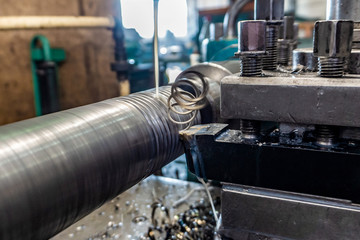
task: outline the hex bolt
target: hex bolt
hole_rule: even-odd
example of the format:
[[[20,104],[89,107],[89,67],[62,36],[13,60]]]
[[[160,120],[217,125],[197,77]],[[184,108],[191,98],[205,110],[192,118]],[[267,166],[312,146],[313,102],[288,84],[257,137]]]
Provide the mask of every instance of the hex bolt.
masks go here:
[[[240,72],[241,76],[258,76],[262,74],[262,58],[265,53],[265,47],[266,21],[260,20],[250,20],[246,21],[242,21],[238,22],[238,51],[235,55],[239,57],[240,61]]]
[[[282,20],[284,16],[284,0],[255,0],[255,4],[254,17],[255,20],[266,20],[266,54],[263,58],[263,69],[270,70],[276,70],[277,66],[278,39],[279,37],[279,28],[282,23]]]
[[[284,19],[284,23],[282,28],[280,28],[281,30],[281,37],[278,41],[278,55],[277,60],[278,58],[278,64],[287,66],[292,64],[292,52],[294,48],[295,43],[294,36],[294,17],[292,16],[285,16]]]
[[[315,23],[314,36],[314,44],[313,50],[314,56],[318,58],[318,71],[319,76],[324,77],[343,77],[345,68],[346,61],[350,56],[351,51],[352,47],[353,29],[354,25],[353,21],[347,20],[330,20],[328,21],[318,21]]]
[[[242,21],[238,22],[238,52],[235,54],[239,56],[240,62],[240,76],[258,76],[262,74],[262,59],[266,52],[265,38],[266,36],[266,21],[262,20],[254,20],[252,21]],[[241,138],[249,140],[256,140],[259,135],[260,124],[256,121],[246,120],[240,120],[240,129],[242,133]]]

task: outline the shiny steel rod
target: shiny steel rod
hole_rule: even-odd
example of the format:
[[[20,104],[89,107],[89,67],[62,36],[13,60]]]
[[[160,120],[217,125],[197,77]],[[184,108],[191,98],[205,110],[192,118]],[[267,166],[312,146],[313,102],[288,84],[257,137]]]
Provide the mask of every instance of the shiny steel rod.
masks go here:
[[[178,132],[183,126],[174,123],[169,120],[167,114],[167,99],[170,94],[170,87],[161,87],[159,93],[161,98],[154,98],[154,90],[130,95],[126,97],[116,98],[89,105],[31,119],[0,127],[0,239],[47,239],[54,235],[127,189],[154,172],[177,157],[182,153],[182,148],[179,142]],[[172,115],[180,121],[188,116]],[[194,123],[200,121],[199,116]]]
[[[174,123],[168,116],[168,102],[171,86],[160,87],[158,99],[154,97],[155,89],[108,100],[7,125],[0,127],[0,239],[34,239],[39,240],[48,239],[156,171],[180,155],[183,150],[179,140],[178,132],[187,126]],[[209,85],[209,92],[206,98],[208,104],[194,119],[193,124],[210,122],[223,122],[219,117],[220,87],[220,80],[238,68],[237,60],[214,64],[212,63],[201,64],[191,67],[180,74],[177,80],[191,78],[196,84],[196,76],[205,76]],[[171,118],[177,122],[186,122],[189,116],[171,112]]]
[[[154,64],[154,68],[155,88],[155,95],[158,99],[159,95],[159,80],[160,76],[159,59],[159,49],[158,30],[158,8],[159,0],[154,0],[154,27],[153,46],[153,50]]]

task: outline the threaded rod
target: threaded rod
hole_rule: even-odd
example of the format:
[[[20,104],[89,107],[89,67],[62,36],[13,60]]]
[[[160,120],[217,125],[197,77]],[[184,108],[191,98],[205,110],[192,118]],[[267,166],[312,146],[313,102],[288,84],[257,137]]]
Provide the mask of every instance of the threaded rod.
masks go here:
[[[336,127],[323,125],[317,125],[315,129],[316,143],[318,145],[325,147],[333,147],[336,142],[337,136],[337,132],[338,132]]]
[[[266,49],[267,53],[263,58],[263,69],[268,70],[275,70],[277,67],[277,44],[279,35],[279,31],[278,26],[267,25],[266,30]]]
[[[318,70],[319,68],[318,74],[322,77],[342,77],[344,74],[345,62],[345,58],[341,57],[319,57],[318,60]]]
[[[283,42],[279,42],[278,57],[277,56],[278,64],[282,65],[287,66],[292,64],[292,58],[293,44],[287,41],[281,41]]]
[[[240,120],[240,129],[242,134],[242,138],[247,139],[257,139],[259,135],[260,131],[260,124],[258,121],[248,120]]]
[[[243,76],[260,76],[262,73],[262,56],[257,55],[251,56],[246,56],[246,55],[240,57],[240,75]]]

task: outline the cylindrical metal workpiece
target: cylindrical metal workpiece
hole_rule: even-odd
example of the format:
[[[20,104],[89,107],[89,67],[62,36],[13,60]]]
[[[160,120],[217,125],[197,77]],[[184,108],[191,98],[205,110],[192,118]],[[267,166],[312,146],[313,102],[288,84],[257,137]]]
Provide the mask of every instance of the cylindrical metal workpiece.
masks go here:
[[[182,127],[171,122],[167,116],[167,106],[166,102],[169,95],[170,87],[161,87],[159,99],[154,98],[154,91],[143,92],[126,97],[116,98],[93,104],[7,125],[0,128],[0,190],[1,194],[0,203],[0,239],[47,239],[81,218],[125,190],[156,171],[182,153],[182,148],[179,143],[178,132]]]
[[[158,170],[181,154],[183,150],[179,140],[179,131],[186,126],[174,123],[168,116],[168,102],[171,86],[160,87],[159,98],[155,98],[155,89],[147,91],[43,116],[7,125],[0,127],[0,219],[0,239],[48,239],[143,179]],[[185,71],[181,74],[184,79],[197,72],[206,78],[210,88],[207,97],[209,109],[201,114],[211,122],[218,110],[220,98],[219,90],[221,78],[232,73],[226,68],[216,64],[201,64],[190,68],[190,72]],[[186,120],[189,116],[171,112],[172,119],[179,122]],[[194,124],[200,123],[200,114],[195,116]]]

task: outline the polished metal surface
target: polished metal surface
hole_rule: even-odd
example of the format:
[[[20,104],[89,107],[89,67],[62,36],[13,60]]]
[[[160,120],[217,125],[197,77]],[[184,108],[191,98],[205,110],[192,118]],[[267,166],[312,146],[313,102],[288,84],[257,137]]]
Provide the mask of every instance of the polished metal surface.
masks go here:
[[[47,239],[81,218],[154,172],[181,154],[183,150],[179,141],[178,133],[182,126],[172,123],[167,116],[167,106],[166,102],[170,92],[170,87],[161,87],[159,99],[154,98],[154,90],[135,94],[126,97],[116,98],[85,106],[7,125],[0,127],[0,191],[2,195],[0,199],[0,239]],[[172,115],[180,121],[183,117]]]
[[[333,20],[346,19],[356,21],[360,21],[360,1],[356,0],[327,0],[327,6],[326,19],[329,20]]]
[[[4,193],[0,199],[0,239],[47,239],[59,232],[156,171],[180,155],[184,151],[179,141],[179,131],[187,126],[173,123],[168,116],[168,102],[171,86],[166,86],[159,89],[159,97],[155,97],[155,89],[105,101],[7,125],[0,127],[0,191]],[[179,78],[185,77],[194,72],[201,74],[207,78],[209,90],[206,98],[208,106],[198,113],[192,124],[200,123],[200,118],[205,121],[219,121],[220,81],[223,77],[232,74],[233,62],[225,62],[216,64],[210,63],[193,66],[180,74]],[[190,116],[172,113],[171,117],[178,122],[185,122]]]

